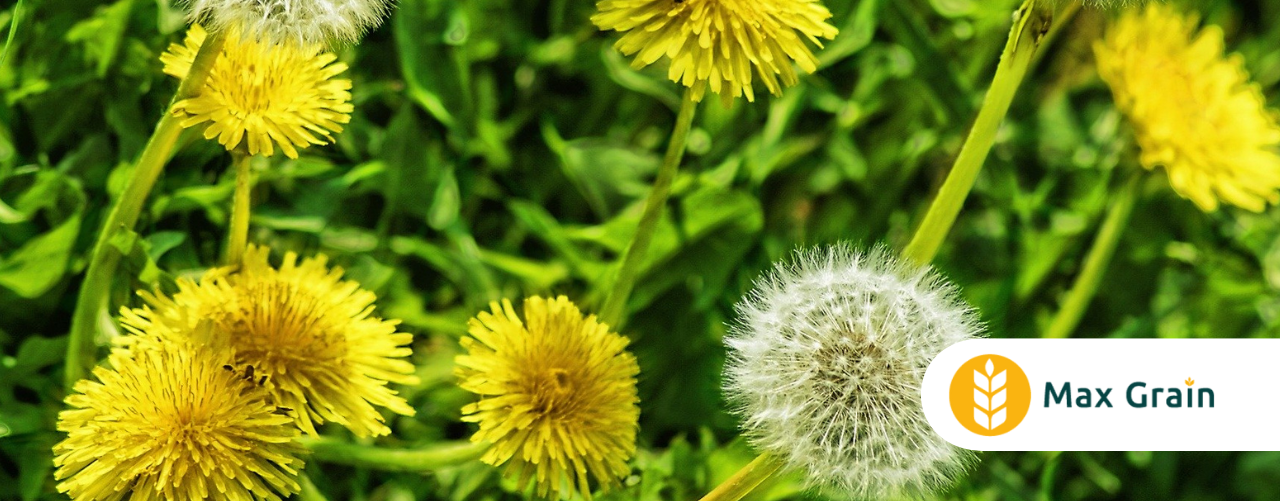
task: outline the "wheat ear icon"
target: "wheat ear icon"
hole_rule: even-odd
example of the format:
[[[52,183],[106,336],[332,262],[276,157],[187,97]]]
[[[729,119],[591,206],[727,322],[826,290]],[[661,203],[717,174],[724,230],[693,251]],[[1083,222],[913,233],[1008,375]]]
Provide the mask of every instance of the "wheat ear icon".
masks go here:
[[[974,421],[983,428],[989,430],[996,428],[1006,421],[1007,413],[1006,403],[1007,399],[1006,384],[1007,372],[1003,370],[993,375],[995,366],[989,358],[984,367],[985,373],[974,369],[974,382],[975,386],[974,397]]]

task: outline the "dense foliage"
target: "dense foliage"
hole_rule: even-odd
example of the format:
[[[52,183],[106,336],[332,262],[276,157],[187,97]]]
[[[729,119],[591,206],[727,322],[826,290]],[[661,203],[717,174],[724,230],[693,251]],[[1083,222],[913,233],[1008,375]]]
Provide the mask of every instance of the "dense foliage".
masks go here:
[[[337,49],[354,82],[355,112],[334,146],[310,148],[297,161],[276,157],[260,163],[250,241],[307,255],[323,253],[378,297],[378,311],[416,335],[414,360],[423,384],[405,391],[416,417],[395,416],[383,445],[405,447],[467,438],[475,427],[460,422],[460,408],[474,399],[455,384],[454,361],[467,319],[499,299],[564,293],[589,310],[603,301],[605,274],[629,240],[679,106],[680,91],[659,65],[636,72],[588,20],[595,7],[587,0],[400,0],[390,19],[361,43]],[[1005,42],[1014,0],[829,0],[840,34],[817,53],[821,69],[778,97],[764,95],[726,107],[709,98],[698,110],[685,161],[620,332],[631,338],[640,369],[640,448],[628,486],[608,499],[691,499],[703,494],[752,458],[722,397],[723,336],[736,303],[762,271],[800,246],[841,240],[901,248],[958,152]],[[21,0],[0,10],[0,26],[7,26],[0,81],[0,499],[59,499],[52,476],[55,416],[63,409],[62,366],[77,289],[98,229],[177,83],[160,71],[159,54],[186,30],[181,9],[164,1]],[[1092,47],[1112,13],[1087,7],[1068,19],[1044,47],[1009,113],[975,190],[935,264],[979,311],[992,337],[1034,337],[1044,330],[1074,278],[1113,193],[1133,173],[1131,132],[1093,68]],[[1256,214],[1229,207],[1207,215],[1169,190],[1164,175],[1150,176],[1104,282],[1075,335],[1082,337],[1268,337],[1280,333],[1280,208]],[[1275,499],[1280,497],[1280,453],[982,453],[982,463],[946,497],[958,499]],[[136,236],[111,242],[126,255],[112,305],[139,305],[134,289],[171,286],[177,275],[194,276],[219,261],[234,181],[224,149],[189,130],[144,211]],[[514,499],[495,468],[474,462],[428,474],[383,472],[318,463],[307,466],[312,479],[330,499]],[[1280,3],[1261,0],[1194,1],[1207,22],[1220,25],[1273,106],[1280,105]],[[819,498],[788,477],[754,499]]]

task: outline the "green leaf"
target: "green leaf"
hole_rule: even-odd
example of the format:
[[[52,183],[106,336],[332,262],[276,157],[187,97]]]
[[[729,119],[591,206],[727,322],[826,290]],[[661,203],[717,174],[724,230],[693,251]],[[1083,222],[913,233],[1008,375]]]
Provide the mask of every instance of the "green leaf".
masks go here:
[[[563,263],[555,262],[542,263],[536,261],[485,249],[481,249],[481,259],[486,265],[518,277],[533,290],[551,290],[552,286],[566,279],[568,275],[568,269]]]
[[[202,209],[212,217],[219,220],[227,216],[229,208],[228,202],[234,191],[234,181],[229,179],[217,184],[189,186],[176,190],[171,196],[156,203],[157,211],[160,214],[183,213],[198,209]]]
[[[62,362],[66,355],[67,336],[48,338],[37,336],[31,336],[24,340],[15,357],[15,362],[11,370],[15,376],[26,376],[37,372],[46,367]]]
[[[673,286],[684,285],[692,290],[695,296],[694,309],[703,309],[723,295],[726,284],[736,270],[743,255],[754,245],[763,226],[763,209],[756,198],[740,191],[728,191],[713,187],[705,187],[679,200],[679,208],[683,216],[679,234],[683,236],[683,241],[667,241],[660,244],[656,237],[650,253],[650,261],[645,265],[631,301],[631,307],[641,308]],[[675,234],[666,234],[669,239]]]
[[[461,202],[456,179],[452,175],[452,168],[447,162],[438,141],[422,141],[424,137],[438,136],[426,128],[416,116],[420,113],[411,105],[407,103],[399,108],[386,129],[386,138],[380,155],[384,169],[377,185],[387,203],[381,215],[380,228],[389,225],[392,217],[399,213],[409,214],[426,221],[435,229],[444,228],[456,220]]]
[[[135,277],[137,281],[123,284],[130,287],[140,284],[148,289],[158,286],[172,291],[175,287],[175,278],[156,263],[158,256],[178,246],[185,237],[173,232],[162,232],[153,237],[144,238],[132,230],[117,230],[107,242],[122,255],[120,268]],[[160,249],[153,248],[153,242],[160,244]]]
[[[446,63],[454,60],[454,51],[459,50],[452,42],[466,41],[467,31],[463,22],[458,21],[457,4],[442,0],[401,0],[398,4],[392,20],[401,69],[407,86],[406,91],[410,98],[444,125],[465,136],[455,112],[467,109],[466,90],[458,84],[463,80],[456,65]],[[424,35],[446,33],[445,37]]]
[[[442,311],[429,305],[421,293],[411,288],[406,277],[402,276],[392,277],[387,287],[388,293],[379,299],[379,310],[383,316],[400,320],[403,324],[427,332],[444,334],[456,337],[467,331],[467,320],[474,312],[469,308],[460,308],[450,311]]]
[[[571,241],[569,232],[549,213],[543,207],[526,201],[514,200],[508,204],[509,211],[534,235],[542,240],[555,252],[557,258],[565,261],[576,277],[592,280],[602,277],[607,264],[589,259],[577,245]]]
[[[65,221],[50,231],[28,241],[16,251],[0,262],[0,285],[25,298],[36,298],[46,293],[59,283],[65,274],[80,226],[80,217],[76,216]]]
[[[624,204],[647,195],[650,188],[648,177],[657,170],[661,160],[658,156],[648,151],[599,138],[587,138],[562,141],[548,123],[543,130],[549,146],[559,156],[563,170],[598,216],[604,217],[614,213]]]
[[[23,12],[24,0],[17,0],[11,12],[11,19],[5,44],[2,50],[0,50],[0,67],[3,67],[8,58],[9,52],[13,44]]]
[[[58,170],[34,167],[30,169],[22,169],[10,179],[18,179],[30,176],[30,186],[14,199],[9,223],[25,222],[34,218],[38,212],[43,210],[50,220],[61,221],[82,211],[87,198],[79,185],[74,179]],[[66,159],[63,164],[74,164],[74,160]],[[68,157],[78,156],[74,154]]]
[[[606,46],[601,49],[601,56],[611,79],[620,86],[627,89],[650,97],[657,100],[670,109],[677,110],[680,106],[681,98],[675,89],[676,84],[667,80],[658,78],[632,68],[619,52],[611,47]]]
[[[119,0],[113,5],[100,8],[95,16],[77,24],[66,33],[66,40],[70,42],[80,42],[84,45],[86,53],[96,64],[97,77],[104,77],[116,57],[124,35],[134,0]]]
[[[158,261],[164,254],[180,245],[186,241],[187,236],[184,232],[170,231],[155,232],[146,238],[148,250],[147,255],[154,261]]]
[[[474,248],[474,242],[455,226],[447,231],[453,241],[449,249],[421,238],[409,236],[392,237],[390,249],[397,254],[416,257],[422,260],[467,292],[467,297],[471,303],[480,305],[492,300],[495,292],[489,270],[482,265],[478,249]]]
[[[37,432],[43,429],[43,414],[39,406],[17,402],[7,402],[0,410],[0,437],[16,435],[22,435]]]
[[[429,225],[434,229],[441,230],[453,224],[458,219],[461,201],[458,184],[452,169],[445,169],[441,175],[433,197],[427,220]]]
[[[46,483],[52,475],[54,466],[53,461],[52,447],[61,436],[57,434],[42,431],[25,437],[20,446],[20,452],[15,454],[19,469],[19,488],[23,501],[33,501],[40,499],[45,490]]]
[[[825,49],[817,54],[820,69],[830,66],[858,52],[871,43],[878,23],[881,0],[863,0],[857,3],[857,9],[853,16],[848,16],[844,25],[840,27],[840,34],[833,40],[827,43]]]

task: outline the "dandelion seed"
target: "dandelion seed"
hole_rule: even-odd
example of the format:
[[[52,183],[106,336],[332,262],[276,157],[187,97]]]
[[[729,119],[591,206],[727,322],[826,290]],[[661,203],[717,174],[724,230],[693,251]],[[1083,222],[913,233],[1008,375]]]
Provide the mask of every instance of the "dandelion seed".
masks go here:
[[[524,323],[508,301],[491,304],[492,312],[482,312],[470,321],[469,337],[461,339],[467,354],[456,357],[461,388],[481,396],[480,400],[463,408],[463,420],[480,424],[472,440],[494,443],[481,460],[494,466],[506,463],[505,473],[518,476],[522,487],[531,479],[535,480],[537,496],[559,498],[563,484],[591,499],[590,475],[604,488],[619,486],[619,479],[630,472],[626,462],[634,455],[638,415],[636,388],[637,362],[625,349],[628,341],[591,316],[586,317],[564,296],[553,299],[530,297],[523,302]]]
[[[737,305],[738,318],[726,340],[729,350],[724,389],[743,421],[744,435],[759,449],[780,459],[788,467],[805,472],[811,484],[842,489],[858,498],[874,499],[923,496],[950,485],[972,462],[971,454],[947,443],[925,421],[918,389],[928,364],[944,347],[980,335],[980,328],[971,310],[959,302],[955,289],[930,272],[897,262],[884,249],[863,254],[841,245],[799,253],[794,263],[780,264],[757,282],[755,288]]]
[[[356,43],[364,34],[380,25],[394,6],[392,0],[186,0],[189,20],[195,23],[208,23],[214,31],[240,33],[272,43],[288,42],[301,46],[323,45],[338,42]]]
[[[266,390],[221,367],[231,352],[206,348],[196,351],[168,349],[138,354],[132,358],[114,357],[112,369],[99,367],[93,372],[98,381],[80,380],[66,401],[72,408],[60,413],[57,428],[69,436],[54,447],[58,490],[77,500],[219,499],[238,501],[285,499],[300,489],[296,476],[304,463],[297,456],[303,449],[294,441],[298,433],[290,418],[279,413]]]
[[[602,30],[615,30],[624,34],[614,46],[625,55],[635,55],[632,66],[639,69],[666,57],[669,61],[668,78],[692,89],[694,101],[700,101],[707,90],[720,95],[726,107],[735,97],[744,96],[750,101],[754,101],[753,70],[771,94],[780,95],[782,87],[795,85],[799,81],[792,62],[808,73],[816,71],[818,62],[805,41],[822,48],[821,38],[833,39],[839,31],[825,21],[832,15],[818,0],[602,0],[597,3],[598,13],[592,16],[592,22]]]
[[[342,269],[327,269],[324,256],[298,261],[296,254],[288,253],[279,269],[268,265],[268,248],[249,246],[239,267],[209,271],[198,283],[183,279],[178,282],[179,291],[172,297],[141,292],[149,306],[122,312],[122,323],[132,334],[116,340],[128,352],[153,350],[170,343],[205,344],[227,344],[234,352],[234,367],[245,370],[248,377],[263,377],[275,403],[294,410],[294,421],[302,431],[316,436],[315,426],[329,421],[343,425],[359,436],[385,435],[391,433],[375,405],[410,417],[416,411],[387,384],[418,384],[413,364],[403,358],[411,355],[412,334],[395,332],[398,322],[373,317],[375,295],[353,282],[341,281]],[[205,320],[212,322],[212,341],[194,338],[186,326]]]
[[[1197,32],[1198,20],[1195,15],[1179,13],[1174,7],[1154,2],[1143,10],[1126,11],[1094,47],[1099,74],[1111,87],[1117,106],[1124,112],[1135,130],[1142,165],[1149,170],[1164,166],[1173,189],[1205,211],[1216,211],[1221,201],[1255,212],[1262,212],[1269,203],[1280,202],[1280,131],[1275,111],[1267,109],[1266,100],[1257,84],[1251,82],[1241,55],[1224,56],[1224,41],[1222,29],[1212,25]]]
[[[197,97],[177,102],[172,111],[182,117],[181,125],[186,128],[205,124],[204,135],[205,139],[215,139],[230,152],[246,141],[249,154],[273,156],[276,145],[288,158],[298,158],[298,149],[334,142],[333,133],[341,132],[353,109],[351,102],[351,80],[335,78],[348,68],[332,54],[289,46],[274,46],[234,36],[228,39],[205,84],[204,90]],[[172,44],[161,57],[165,73],[181,79],[185,77],[207,34],[201,26],[193,24],[183,44]]]
[[[1086,6],[1098,8],[1120,8],[1129,6],[1135,4],[1141,3],[1146,0],[1086,0],[1082,3]]]

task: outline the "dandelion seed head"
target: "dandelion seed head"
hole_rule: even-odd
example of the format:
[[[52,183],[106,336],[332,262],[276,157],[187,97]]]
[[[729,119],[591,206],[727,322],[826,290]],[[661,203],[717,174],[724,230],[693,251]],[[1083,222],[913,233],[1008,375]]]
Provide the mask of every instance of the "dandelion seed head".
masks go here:
[[[813,485],[841,490],[861,499],[924,495],[949,486],[972,462],[972,454],[951,445],[935,433],[924,418],[919,390],[924,373],[934,356],[952,344],[981,335],[981,328],[973,312],[958,299],[956,289],[931,272],[899,263],[883,248],[864,253],[843,244],[796,253],[795,261],[776,265],[737,306],[738,318],[727,337],[726,394],[743,420],[744,435],[759,449],[779,458],[790,467],[804,472]]]
[[[186,0],[188,16],[193,23],[206,23],[214,30],[240,33],[252,38],[272,43],[287,42],[301,46],[309,46],[357,42],[364,34],[380,25],[394,6],[392,0]]]
[[[1083,5],[1090,7],[1102,9],[1121,8],[1127,7],[1143,3],[1146,0],[1083,0]]]

